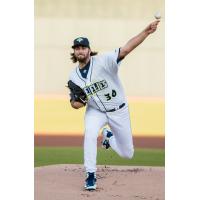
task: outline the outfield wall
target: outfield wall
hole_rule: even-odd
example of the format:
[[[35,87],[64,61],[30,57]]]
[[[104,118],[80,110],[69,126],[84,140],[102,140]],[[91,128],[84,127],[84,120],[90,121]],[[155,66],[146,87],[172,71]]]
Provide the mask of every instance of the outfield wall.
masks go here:
[[[53,98],[41,96],[35,99],[35,134],[50,135],[83,135],[84,129],[84,116],[85,108],[80,109],[76,110],[71,107],[68,99],[64,97],[58,96]],[[150,99],[142,98],[137,99],[129,99],[129,106],[131,122],[132,129],[135,136],[164,136],[164,103],[162,99],[148,98]]]

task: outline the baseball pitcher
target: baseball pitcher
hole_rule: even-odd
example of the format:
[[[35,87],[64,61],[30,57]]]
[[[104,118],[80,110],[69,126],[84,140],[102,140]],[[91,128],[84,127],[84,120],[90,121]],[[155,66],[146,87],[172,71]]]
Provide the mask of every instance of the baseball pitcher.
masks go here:
[[[159,20],[156,20],[150,24],[140,33],[128,41],[125,45],[110,52],[100,55],[90,49],[90,45],[88,39],[84,37],[80,37],[74,40],[72,48],[73,48],[73,53],[71,53],[71,58],[74,63],[78,62],[78,64],[72,71],[68,80],[68,86],[70,90],[70,101],[72,108],[77,109],[86,106],[84,140],[84,166],[86,171],[85,190],[96,190],[96,170],[97,142],[98,133],[100,129],[107,125],[111,128],[110,129],[104,128],[102,132],[103,138],[102,145],[107,149],[111,147],[119,156],[130,159],[134,156],[134,149],[132,137],[132,133],[127,99],[126,99],[123,87],[118,76],[119,67],[123,59],[140,44],[152,33],[156,31]]]

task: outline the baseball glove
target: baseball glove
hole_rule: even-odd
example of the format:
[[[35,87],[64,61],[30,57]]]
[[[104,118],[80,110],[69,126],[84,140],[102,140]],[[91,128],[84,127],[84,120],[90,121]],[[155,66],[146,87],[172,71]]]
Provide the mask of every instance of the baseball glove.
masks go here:
[[[80,87],[70,80],[68,82],[68,88],[69,88],[71,93],[70,94],[70,102],[73,101],[77,101],[85,105],[86,105],[87,101],[87,97],[83,90]]]

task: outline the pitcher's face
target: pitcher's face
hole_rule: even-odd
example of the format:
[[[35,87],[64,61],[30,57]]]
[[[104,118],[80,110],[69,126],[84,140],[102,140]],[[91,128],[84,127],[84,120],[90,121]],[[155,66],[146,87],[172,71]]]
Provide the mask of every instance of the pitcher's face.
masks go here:
[[[78,61],[81,62],[85,62],[90,56],[91,50],[87,47],[82,46],[78,46],[74,48],[74,54]]]

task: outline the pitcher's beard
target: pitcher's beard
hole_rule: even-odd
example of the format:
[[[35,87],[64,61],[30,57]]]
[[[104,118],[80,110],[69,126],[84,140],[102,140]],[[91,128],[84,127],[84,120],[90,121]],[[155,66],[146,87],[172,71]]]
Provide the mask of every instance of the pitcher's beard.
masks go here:
[[[87,57],[77,57],[78,62],[83,63],[85,63],[87,59]]]
[[[78,62],[82,63],[86,63],[89,57],[89,52],[88,54],[84,56],[83,54],[81,57],[77,56],[76,59],[77,57]]]

